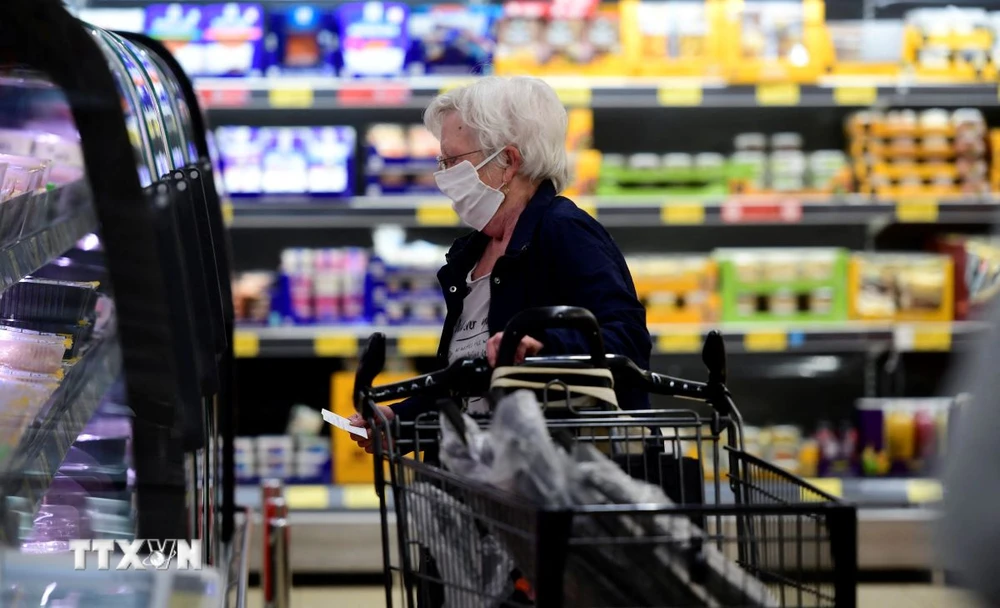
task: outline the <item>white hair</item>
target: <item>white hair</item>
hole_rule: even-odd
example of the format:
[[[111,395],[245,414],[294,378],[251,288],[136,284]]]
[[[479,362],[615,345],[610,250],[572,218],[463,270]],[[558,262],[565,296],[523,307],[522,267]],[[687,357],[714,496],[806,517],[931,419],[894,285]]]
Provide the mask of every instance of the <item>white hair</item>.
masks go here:
[[[567,112],[553,89],[541,79],[527,77],[490,77],[479,78],[472,84],[454,89],[438,96],[430,103],[424,115],[424,124],[440,141],[442,122],[448,113],[457,112],[462,122],[473,130],[483,150],[491,153],[509,145],[518,149],[523,160],[519,173],[533,181],[552,180],[557,192],[565,188],[569,180],[569,166],[566,149]]]

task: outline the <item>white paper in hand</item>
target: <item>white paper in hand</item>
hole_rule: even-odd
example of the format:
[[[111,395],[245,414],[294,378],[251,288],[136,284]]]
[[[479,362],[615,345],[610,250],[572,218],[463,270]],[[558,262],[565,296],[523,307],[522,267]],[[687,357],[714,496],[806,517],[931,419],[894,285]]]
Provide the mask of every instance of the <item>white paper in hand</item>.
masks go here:
[[[351,425],[348,419],[344,417],[325,409],[321,411],[324,421],[335,427],[360,437],[367,438],[368,434],[366,429],[357,427]]]

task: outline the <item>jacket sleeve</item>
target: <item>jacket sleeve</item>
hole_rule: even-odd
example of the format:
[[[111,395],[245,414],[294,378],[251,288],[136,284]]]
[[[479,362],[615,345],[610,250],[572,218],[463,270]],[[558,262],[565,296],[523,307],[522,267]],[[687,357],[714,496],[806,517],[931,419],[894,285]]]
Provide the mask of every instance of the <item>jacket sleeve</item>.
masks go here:
[[[409,421],[413,421],[421,414],[432,410],[435,401],[424,396],[414,396],[390,406],[394,413],[400,420]]]
[[[541,233],[544,255],[550,258],[544,262],[551,268],[549,276],[557,293],[561,294],[561,304],[586,308],[594,314],[600,324],[606,352],[627,356],[641,367],[648,368],[651,351],[651,341],[646,322],[645,308],[638,300],[632,280],[622,254],[611,238],[597,222],[581,211],[551,224]],[[537,337],[544,345],[542,354],[552,355],[567,354],[587,354],[589,350],[586,341],[577,330],[547,330]]]

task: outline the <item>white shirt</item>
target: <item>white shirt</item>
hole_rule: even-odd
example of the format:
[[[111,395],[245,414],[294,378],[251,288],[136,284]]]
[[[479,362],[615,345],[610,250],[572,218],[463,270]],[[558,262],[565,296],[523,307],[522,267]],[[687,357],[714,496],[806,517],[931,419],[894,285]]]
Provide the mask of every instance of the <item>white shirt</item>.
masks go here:
[[[466,280],[469,291],[463,301],[463,310],[456,324],[448,353],[449,364],[460,359],[486,357],[486,344],[490,336],[488,322],[490,295],[489,274],[473,280],[470,273]],[[467,401],[467,411],[472,414],[489,413],[488,402],[482,398],[472,398]]]

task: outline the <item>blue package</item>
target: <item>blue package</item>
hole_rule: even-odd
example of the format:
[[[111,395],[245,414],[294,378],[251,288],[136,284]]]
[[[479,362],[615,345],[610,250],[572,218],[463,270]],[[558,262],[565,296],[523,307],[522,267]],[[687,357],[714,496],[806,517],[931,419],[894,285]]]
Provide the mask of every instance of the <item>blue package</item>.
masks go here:
[[[496,44],[495,27],[502,14],[501,5],[475,5],[469,6],[457,5],[436,5],[415,7],[409,16],[409,31],[412,43],[408,72],[413,75],[428,74],[485,74],[490,73]]]
[[[222,180],[226,192],[232,196],[256,196],[262,192],[262,174],[263,140],[259,137],[259,128],[243,126],[227,126],[216,129],[216,135]]]
[[[273,12],[269,16],[269,32],[265,40],[266,64],[266,74],[271,75],[290,74],[335,75],[336,29],[332,14],[317,7],[306,5],[298,5],[285,10]]]
[[[346,78],[367,77],[393,77],[402,75],[410,48],[408,26],[408,8],[406,4],[391,2],[346,3],[338,7],[336,16],[339,39],[338,60],[341,76]]]
[[[307,191],[312,196],[352,196],[354,188],[356,133],[352,127],[340,126],[336,127],[317,127],[303,131],[308,164]]]
[[[150,5],[146,12],[146,34],[161,40],[177,59],[188,75],[193,77],[258,76],[263,73],[264,10],[260,4],[233,3],[198,5],[174,4]]]

